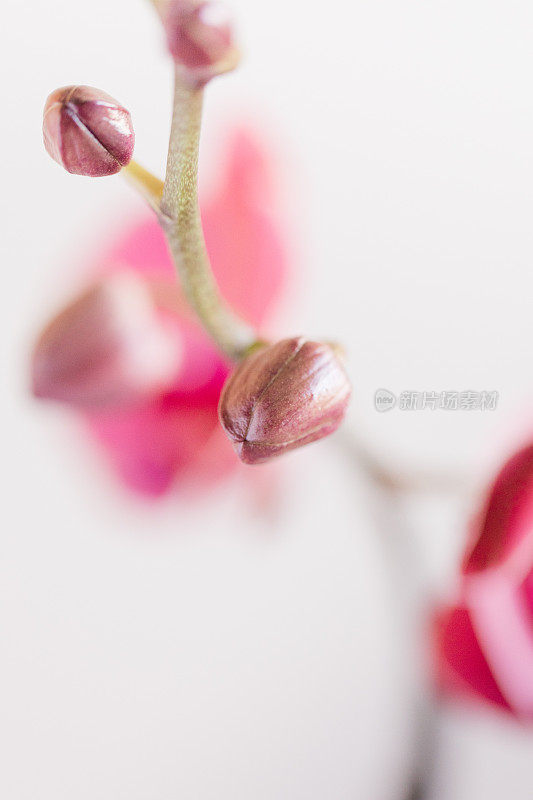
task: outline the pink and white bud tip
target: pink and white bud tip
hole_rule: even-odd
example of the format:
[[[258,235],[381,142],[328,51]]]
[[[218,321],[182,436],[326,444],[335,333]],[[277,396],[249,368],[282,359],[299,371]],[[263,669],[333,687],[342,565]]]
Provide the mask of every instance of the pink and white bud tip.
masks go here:
[[[52,158],[69,172],[74,174],[97,177],[115,174],[130,162],[133,155],[135,137],[129,112],[114,99],[101,90],[86,86],[68,86],[56,90],[49,95],[45,104],[43,120],[43,134],[45,147]]]
[[[168,47],[177,65],[181,66],[183,76],[192,86],[201,87],[212,78],[235,68],[239,60],[239,52],[234,43],[232,26],[229,14],[225,6],[218,2],[191,0],[170,0],[162,5],[161,13],[167,37]]]
[[[219,405],[219,418],[240,459],[248,464],[258,464],[289,451],[323,438],[336,430],[344,418],[351,394],[351,386],[341,358],[335,348],[329,344],[310,341],[302,337],[296,337],[263,347],[244,359],[227,381],[222,392]]]

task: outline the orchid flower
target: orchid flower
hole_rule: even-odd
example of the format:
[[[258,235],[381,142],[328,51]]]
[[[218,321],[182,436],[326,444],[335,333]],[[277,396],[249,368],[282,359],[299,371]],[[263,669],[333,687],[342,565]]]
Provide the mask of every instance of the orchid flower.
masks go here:
[[[500,471],[489,491],[482,507],[472,525],[470,543],[462,565],[458,595],[455,603],[440,612],[437,622],[437,649],[439,682],[448,691],[475,696],[506,710],[521,719],[533,719],[533,445],[528,445],[511,457]]]

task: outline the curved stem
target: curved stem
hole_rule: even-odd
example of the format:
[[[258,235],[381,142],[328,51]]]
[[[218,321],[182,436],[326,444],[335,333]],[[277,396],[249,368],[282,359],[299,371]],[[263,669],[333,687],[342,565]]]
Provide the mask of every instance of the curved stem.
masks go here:
[[[160,208],[160,204],[163,192],[163,182],[135,161],[133,159],[128,165],[122,168],[121,173],[141,194],[155,212],[159,214]]]
[[[203,90],[185,85],[176,69],[173,114],[166,173],[161,202],[159,217],[186,296],[207,331],[225,353],[235,360],[242,358],[257,342],[257,334],[251,327],[237,317],[221,297],[212,272],[207,253],[201,224],[198,200],[198,155],[202,112]]]

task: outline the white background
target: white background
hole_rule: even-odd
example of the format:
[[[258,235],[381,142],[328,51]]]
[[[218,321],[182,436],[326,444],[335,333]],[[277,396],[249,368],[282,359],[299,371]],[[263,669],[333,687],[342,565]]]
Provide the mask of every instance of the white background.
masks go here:
[[[110,217],[122,218],[137,207],[119,177],[100,182],[67,176],[48,159],[41,145],[41,113],[45,97],[55,86],[83,82],[103,88],[130,108],[136,125],[138,159],[158,172],[163,170],[169,121],[170,72],[157,19],[143,0],[45,0],[30,4],[4,0],[2,19],[2,391],[4,488],[0,586],[0,795],[8,800],[124,800],[310,800],[400,797],[411,761],[414,696],[424,693],[413,669],[413,591],[402,548],[416,547],[422,585],[439,594],[450,582],[473,497],[507,449],[530,432],[532,388],[530,362],[532,273],[533,9],[528,0],[405,0],[319,4],[233,0],[246,58],[240,71],[209,88],[203,164],[214,163],[218,134],[236,119],[251,118],[276,138],[287,187],[288,220],[298,239],[295,280],[281,330],[339,338],[348,348],[355,391],[349,427],[395,470],[445,469],[463,481],[465,492],[378,510],[361,475],[336,443],[324,443],[287,459],[277,508],[267,517],[259,515],[247,480],[235,481],[197,502],[173,499],[151,507],[122,494],[63,411],[33,404],[27,392],[27,357],[33,336],[49,312],[75,286],[77,259],[86,256]],[[448,800],[532,797],[533,734],[484,713],[442,712],[431,796]],[[494,389],[501,394],[496,413],[375,413],[371,399],[377,387],[399,390]]]

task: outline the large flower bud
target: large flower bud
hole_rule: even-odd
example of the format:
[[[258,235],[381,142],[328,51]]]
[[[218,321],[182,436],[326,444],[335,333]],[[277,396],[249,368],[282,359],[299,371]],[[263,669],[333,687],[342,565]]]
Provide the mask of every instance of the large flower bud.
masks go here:
[[[176,63],[181,66],[185,79],[194,85],[201,86],[215,76],[234,69],[239,60],[239,53],[234,44],[232,29],[227,11],[223,4],[209,0],[171,0],[161,5],[161,12],[167,36],[168,47]]]
[[[178,333],[156,307],[148,286],[143,280],[132,274],[118,274],[104,280],[87,290],[63,309],[41,333],[34,350],[32,364],[33,394],[37,397],[61,401],[87,409],[132,405],[148,398],[172,385],[181,367],[181,341]]]
[[[115,100],[104,92],[88,86],[69,86],[58,89],[49,95],[44,108],[43,127],[44,144],[50,156],[70,173],[95,177],[115,174],[132,159],[135,137],[129,112]]]
[[[349,380],[339,356],[329,344],[312,342],[301,337],[284,340],[265,347],[245,358],[228,380],[222,392],[219,405],[219,415],[222,425],[242,461],[249,464],[260,463],[288,451],[323,438],[338,428],[344,416],[351,393]]]

